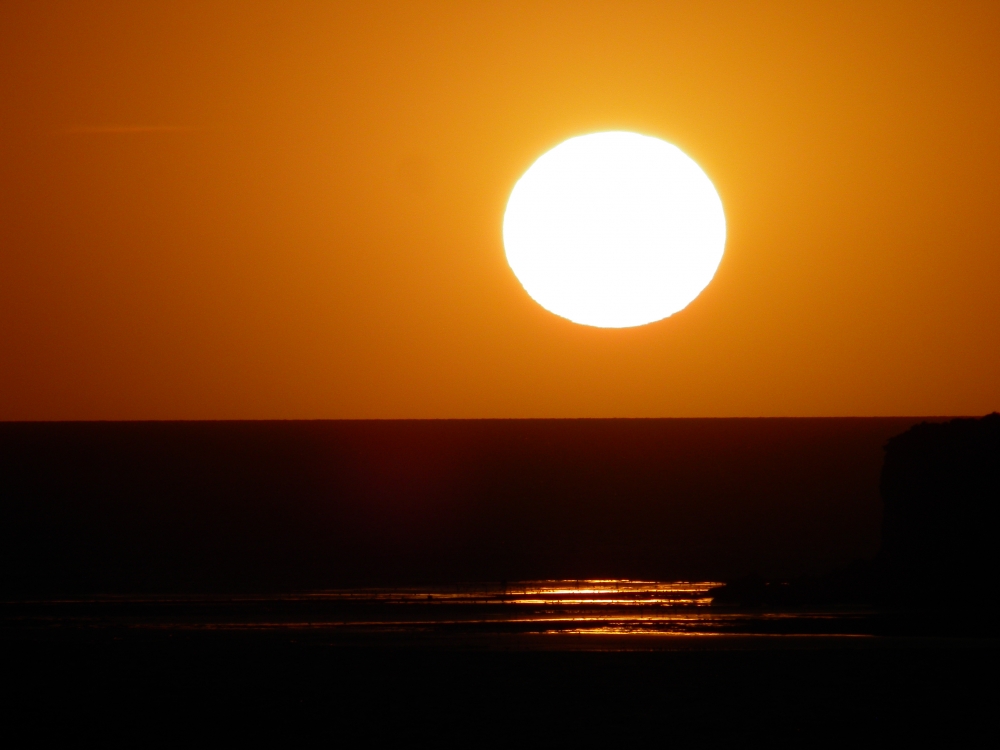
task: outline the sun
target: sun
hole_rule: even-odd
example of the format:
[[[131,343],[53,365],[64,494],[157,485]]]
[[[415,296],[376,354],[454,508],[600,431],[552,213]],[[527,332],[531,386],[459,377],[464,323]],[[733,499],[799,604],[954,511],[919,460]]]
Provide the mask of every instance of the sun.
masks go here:
[[[604,328],[634,327],[661,320],[685,308],[710,283],[723,256],[726,236],[726,221],[720,197],[704,171],[680,149],[660,139],[629,132],[603,132],[571,138],[542,155],[517,182],[509,198],[503,222],[503,240],[509,265],[528,294],[542,307],[575,323]]]

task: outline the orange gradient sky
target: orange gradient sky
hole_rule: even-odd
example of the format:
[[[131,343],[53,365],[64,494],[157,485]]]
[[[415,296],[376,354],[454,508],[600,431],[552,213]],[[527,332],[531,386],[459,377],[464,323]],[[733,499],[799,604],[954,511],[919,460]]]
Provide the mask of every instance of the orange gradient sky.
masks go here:
[[[574,2],[3,3],[0,7],[0,419],[70,419],[911,415],[979,414],[1000,408],[1000,11],[999,3]],[[603,330],[578,326],[544,311],[525,294],[505,262],[501,234],[504,206],[515,181],[541,153],[573,135],[612,129],[633,130],[674,142],[702,166],[721,194],[729,225],[726,253],[714,281],[686,311],[636,330]]]

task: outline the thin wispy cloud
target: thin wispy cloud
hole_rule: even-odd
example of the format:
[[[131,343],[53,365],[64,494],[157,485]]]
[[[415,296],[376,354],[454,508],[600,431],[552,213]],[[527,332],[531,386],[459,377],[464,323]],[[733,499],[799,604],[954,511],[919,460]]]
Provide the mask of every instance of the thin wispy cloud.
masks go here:
[[[97,135],[108,134],[131,134],[193,132],[199,129],[193,127],[168,125],[105,125],[103,126],[76,126],[65,128],[63,132],[67,134],[93,134]]]

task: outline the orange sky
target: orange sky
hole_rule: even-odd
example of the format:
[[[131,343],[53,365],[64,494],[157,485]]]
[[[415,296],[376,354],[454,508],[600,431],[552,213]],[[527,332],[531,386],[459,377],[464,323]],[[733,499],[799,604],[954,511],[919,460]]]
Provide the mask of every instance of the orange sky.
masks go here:
[[[0,7],[0,419],[719,416],[981,414],[1000,406],[1000,3],[738,2],[338,3],[3,3]],[[509,190],[536,157],[569,136],[623,128],[661,137],[685,149],[713,179],[727,211],[729,241],[716,279],[689,308],[669,319],[636,330],[602,330],[578,326],[544,311],[526,295],[505,263],[500,226]]]

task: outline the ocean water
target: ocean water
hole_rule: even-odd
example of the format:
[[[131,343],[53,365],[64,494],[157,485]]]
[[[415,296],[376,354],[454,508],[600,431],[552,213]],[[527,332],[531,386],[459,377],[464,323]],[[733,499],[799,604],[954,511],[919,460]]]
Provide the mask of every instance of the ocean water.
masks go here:
[[[619,745],[623,736],[703,739],[787,736],[807,740],[836,727],[854,742],[879,727],[894,740],[904,731],[938,727],[954,745],[956,727],[973,735],[989,730],[995,710],[994,680],[1000,656],[996,638],[969,637],[963,616],[953,607],[940,607],[946,628],[935,634],[926,616],[845,608],[735,609],[713,605],[711,581],[549,580],[423,587],[334,589],[273,596],[116,596],[0,602],[0,649],[10,696],[0,711],[33,731],[59,725],[78,736],[81,727],[118,728],[129,737],[200,736],[205,725],[257,732],[261,726],[277,726],[282,735],[298,729],[342,743],[346,737],[457,737],[465,743],[499,737],[513,748],[536,736],[591,738],[601,732]]]
[[[325,590],[273,596],[115,596],[3,603],[3,626],[10,631],[100,633],[265,633],[345,644],[427,644],[516,648],[624,648],[677,645],[679,640],[793,637],[860,638],[877,636],[884,625],[884,616],[872,610],[834,608],[743,610],[713,606],[712,589],[720,584],[709,581],[666,581],[604,580],[557,580],[394,588],[358,588]]]

